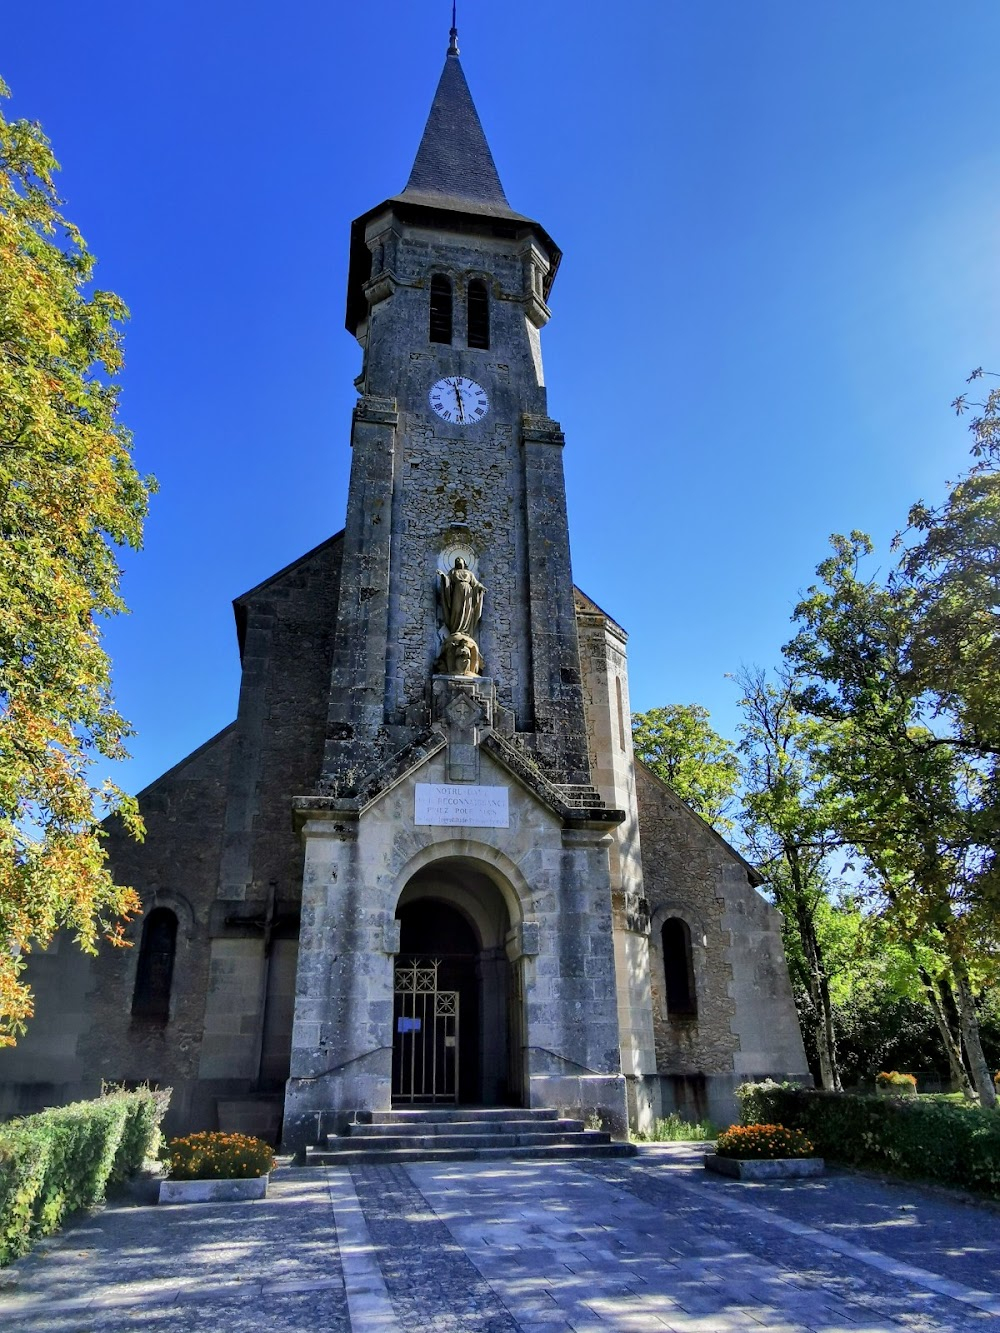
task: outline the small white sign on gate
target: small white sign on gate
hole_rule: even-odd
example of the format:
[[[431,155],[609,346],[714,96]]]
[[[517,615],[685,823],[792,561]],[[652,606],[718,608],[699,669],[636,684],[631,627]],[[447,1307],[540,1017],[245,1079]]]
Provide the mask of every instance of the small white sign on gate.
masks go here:
[[[454,826],[458,825],[497,828],[509,828],[508,787],[459,784],[439,784],[417,783],[415,787],[415,806],[414,821],[416,825]]]

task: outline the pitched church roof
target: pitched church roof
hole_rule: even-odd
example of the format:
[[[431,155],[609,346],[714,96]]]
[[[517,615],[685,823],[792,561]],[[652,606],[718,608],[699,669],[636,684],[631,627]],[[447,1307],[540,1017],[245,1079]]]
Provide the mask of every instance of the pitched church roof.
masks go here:
[[[471,210],[511,218],[520,218],[510,209],[455,47],[451,47],[447,56],[409,179],[398,200],[463,211]]]

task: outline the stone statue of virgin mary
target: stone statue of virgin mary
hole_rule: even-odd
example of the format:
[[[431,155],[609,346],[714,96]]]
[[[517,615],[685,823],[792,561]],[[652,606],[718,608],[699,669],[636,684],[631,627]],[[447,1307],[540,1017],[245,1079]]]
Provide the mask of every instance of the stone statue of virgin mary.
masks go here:
[[[463,558],[457,557],[453,568],[449,573],[439,572],[439,587],[444,620],[450,634],[460,634],[474,636],[482,614],[483,600],[486,589],[469,568]]]

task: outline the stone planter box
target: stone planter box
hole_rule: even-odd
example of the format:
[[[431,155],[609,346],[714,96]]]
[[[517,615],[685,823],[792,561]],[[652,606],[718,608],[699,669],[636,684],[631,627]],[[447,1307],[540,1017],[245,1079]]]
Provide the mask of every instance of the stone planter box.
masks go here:
[[[816,1177],[824,1172],[824,1159],[818,1157],[778,1159],[736,1159],[710,1153],[705,1155],[704,1164],[706,1169],[738,1180],[757,1181],[791,1178]]]
[[[234,1202],[261,1199],[266,1196],[269,1176],[266,1174],[256,1178],[239,1179],[179,1180],[165,1179],[160,1182],[158,1203],[165,1204]]]

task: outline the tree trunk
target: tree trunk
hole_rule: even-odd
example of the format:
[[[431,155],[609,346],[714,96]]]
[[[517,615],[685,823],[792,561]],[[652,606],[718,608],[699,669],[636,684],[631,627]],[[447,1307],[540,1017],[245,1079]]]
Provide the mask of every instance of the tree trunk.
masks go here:
[[[972,989],[964,959],[952,959],[952,963],[956,984],[956,998],[958,1006],[963,1042],[970,1066],[973,1080],[982,1107],[996,1108],[997,1096],[991,1073],[981,1046],[978,1021]]]
[[[823,962],[821,948],[816,934],[814,917],[801,884],[800,869],[796,849],[785,849],[791,875],[796,919],[808,973],[808,990],[813,1009],[816,1047],[820,1066],[822,1087],[826,1090],[841,1091],[841,1083],[837,1061],[835,1037],[828,983]]]
[[[917,968],[922,986],[944,1046],[949,1065],[952,1085],[956,1090],[960,1090],[965,1098],[971,1100],[974,1095],[974,1089],[969,1077],[962,1054],[961,1039],[953,1030],[947,1012],[942,993],[938,990],[938,984],[923,967],[918,964]]]

